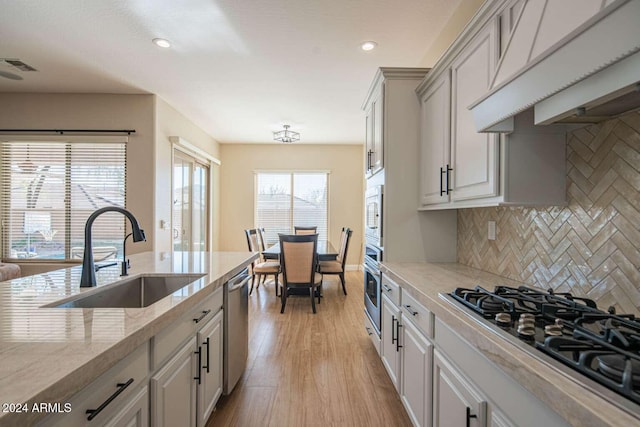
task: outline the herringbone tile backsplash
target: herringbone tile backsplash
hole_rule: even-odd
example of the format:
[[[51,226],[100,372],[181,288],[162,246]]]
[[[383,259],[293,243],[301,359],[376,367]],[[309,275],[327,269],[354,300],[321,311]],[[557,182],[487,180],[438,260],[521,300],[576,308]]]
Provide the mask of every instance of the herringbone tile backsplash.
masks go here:
[[[640,112],[633,112],[622,117],[571,132],[567,137],[567,192],[568,206],[537,208],[479,208],[458,210],[458,262],[545,289],[551,288],[594,299],[602,309],[614,305],[618,312],[640,314]],[[488,220],[496,221],[496,241],[487,240]]]

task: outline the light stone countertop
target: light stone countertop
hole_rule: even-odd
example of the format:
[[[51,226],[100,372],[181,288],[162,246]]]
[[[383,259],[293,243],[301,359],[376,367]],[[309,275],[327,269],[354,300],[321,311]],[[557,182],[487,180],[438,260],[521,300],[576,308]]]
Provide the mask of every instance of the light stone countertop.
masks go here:
[[[522,283],[459,264],[435,263],[403,263],[385,262],[381,267],[382,271],[399,280],[403,291],[409,293],[445,323],[451,327],[470,344],[517,382],[552,408],[573,426],[615,426],[626,427],[640,425],[640,406],[609,390],[604,391],[604,398],[589,389],[605,390],[579,374],[573,379],[565,372],[574,372],[541,352],[527,353],[527,344],[515,344],[493,329],[488,327],[485,321],[462,306],[439,295],[453,291],[457,287],[472,288],[479,285],[491,290],[497,285],[518,286]]]
[[[140,345],[152,337],[216,290],[258,256],[255,252],[186,252],[164,256],[152,252],[130,255],[131,265],[128,278],[133,278],[141,274],[174,274],[189,273],[205,275],[181,290],[145,308],[102,308],[91,309],[41,308],[47,304],[96,290],[120,280],[120,264],[96,272],[97,288],[79,288],[81,265],[0,283],[0,405],[12,403],[36,403],[63,402],[95,379]],[[29,425],[37,418],[37,414],[17,414],[3,411],[0,407],[0,425]]]

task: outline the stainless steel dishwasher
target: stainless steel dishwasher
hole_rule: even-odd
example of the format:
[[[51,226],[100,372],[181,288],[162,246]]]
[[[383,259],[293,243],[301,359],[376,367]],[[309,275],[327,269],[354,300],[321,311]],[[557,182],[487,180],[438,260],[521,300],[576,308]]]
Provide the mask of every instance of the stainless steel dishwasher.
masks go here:
[[[224,284],[224,356],[223,360],[224,374],[224,383],[223,392],[226,396],[231,393],[245,369],[248,355],[248,284],[250,277],[246,269],[237,275]]]

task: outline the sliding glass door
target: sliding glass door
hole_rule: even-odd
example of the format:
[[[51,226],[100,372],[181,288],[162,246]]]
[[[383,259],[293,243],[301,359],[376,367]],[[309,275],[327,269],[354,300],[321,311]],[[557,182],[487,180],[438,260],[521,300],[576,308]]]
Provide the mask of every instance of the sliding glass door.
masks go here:
[[[203,162],[178,150],[174,150],[173,173],[173,211],[172,215],[173,251],[208,251],[209,197],[209,166]]]

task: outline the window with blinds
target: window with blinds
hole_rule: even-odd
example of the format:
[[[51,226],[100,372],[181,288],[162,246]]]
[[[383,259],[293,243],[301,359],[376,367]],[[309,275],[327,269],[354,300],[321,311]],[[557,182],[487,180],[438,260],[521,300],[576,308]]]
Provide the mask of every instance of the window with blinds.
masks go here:
[[[256,190],[255,217],[256,227],[264,227],[267,243],[272,244],[278,242],[278,233],[293,234],[295,226],[316,226],[319,240],[326,240],[328,236],[328,173],[324,172],[258,172],[256,176]]]
[[[126,149],[126,140],[103,142],[95,142],[86,139],[82,141],[0,141],[0,182],[2,193],[0,214],[2,221],[2,258],[63,259],[79,259],[83,257],[85,223],[90,214],[97,209],[108,206],[125,207]],[[125,219],[120,213],[108,212],[97,218],[92,227],[94,255],[96,260],[114,258],[121,254],[125,230]]]

